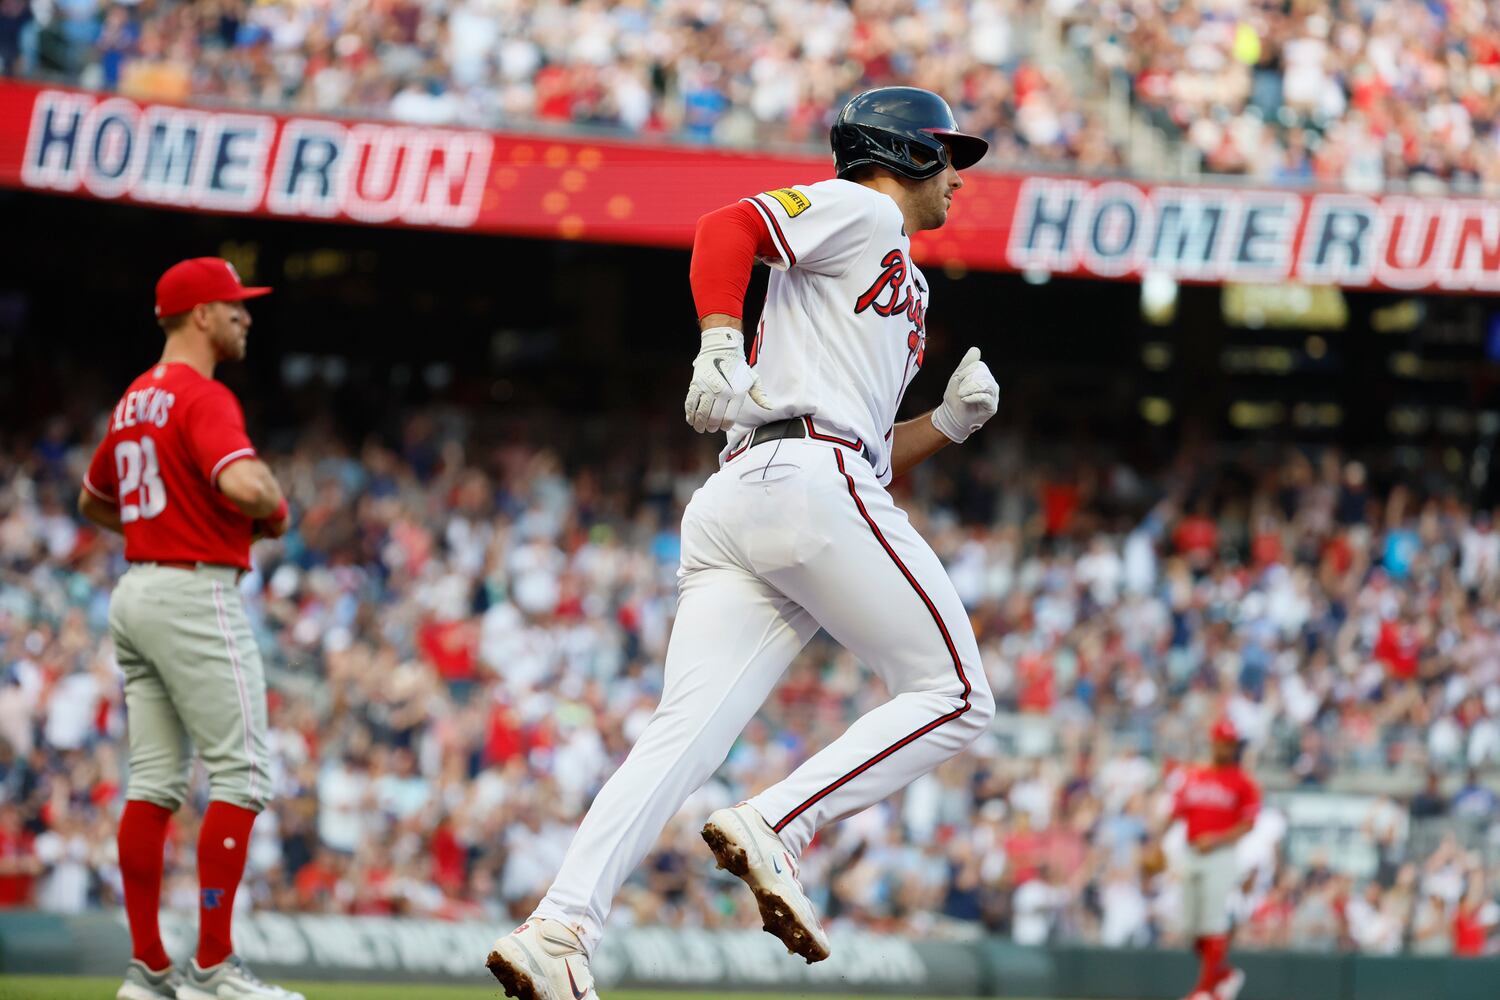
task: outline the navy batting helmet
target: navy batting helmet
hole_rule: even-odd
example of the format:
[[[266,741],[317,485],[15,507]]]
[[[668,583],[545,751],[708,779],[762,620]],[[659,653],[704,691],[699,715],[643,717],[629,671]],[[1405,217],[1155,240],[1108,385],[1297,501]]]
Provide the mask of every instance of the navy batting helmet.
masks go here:
[[[855,168],[872,163],[917,181],[932,177],[951,165],[962,170],[981,160],[988,147],[987,140],[960,132],[950,107],[939,95],[920,88],[898,86],[868,90],[852,98],[840,112],[830,132],[837,176],[842,177]]]

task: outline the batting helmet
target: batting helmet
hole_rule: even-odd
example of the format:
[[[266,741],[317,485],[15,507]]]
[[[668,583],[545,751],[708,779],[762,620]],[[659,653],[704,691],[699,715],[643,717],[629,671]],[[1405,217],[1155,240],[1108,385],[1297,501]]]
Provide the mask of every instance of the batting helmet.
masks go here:
[[[842,177],[855,168],[871,164],[883,167],[909,178],[922,181],[943,171],[951,162],[955,169],[964,169],[980,161],[989,146],[987,140],[960,132],[950,107],[939,95],[920,88],[899,86],[873,89],[855,96],[844,106],[831,129],[831,143],[834,154],[837,176]]]

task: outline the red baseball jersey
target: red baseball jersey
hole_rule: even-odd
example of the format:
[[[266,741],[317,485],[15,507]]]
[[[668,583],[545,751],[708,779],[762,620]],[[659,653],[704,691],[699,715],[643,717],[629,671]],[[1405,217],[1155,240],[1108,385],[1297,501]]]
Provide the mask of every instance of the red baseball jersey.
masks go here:
[[[1260,802],[1260,789],[1243,769],[1236,765],[1221,766],[1207,765],[1187,769],[1175,794],[1173,815],[1186,821],[1188,842],[1196,840],[1200,835],[1222,832],[1244,821],[1253,821],[1258,813]]]
[[[230,463],[257,455],[246,434],[242,411],[232,392],[220,382],[203,376],[186,363],[157,364],[133,381],[113,410],[107,434],[95,453],[83,485],[92,494],[119,507],[128,560],[200,562],[249,568],[253,523],[216,486],[217,475]]]

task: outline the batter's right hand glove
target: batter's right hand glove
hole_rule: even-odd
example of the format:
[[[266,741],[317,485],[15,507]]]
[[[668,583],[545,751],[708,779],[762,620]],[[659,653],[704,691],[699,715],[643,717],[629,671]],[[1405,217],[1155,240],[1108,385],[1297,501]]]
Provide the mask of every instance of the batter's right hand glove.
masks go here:
[[[717,432],[733,425],[743,406],[746,394],[763,409],[772,409],[756,371],[746,363],[742,332],[729,327],[714,327],[702,332],[700,352],[693,363],[693,375],[685,403],[685,419],[697,432]]]
[[[980,360],[980,349],[971,346],[952,376],[945,391],[942,405],[933,411],[931,421],[937,429],[955,443],[962,443],[973,432],[994,416],[998,408],[999,386],[986,364]]]

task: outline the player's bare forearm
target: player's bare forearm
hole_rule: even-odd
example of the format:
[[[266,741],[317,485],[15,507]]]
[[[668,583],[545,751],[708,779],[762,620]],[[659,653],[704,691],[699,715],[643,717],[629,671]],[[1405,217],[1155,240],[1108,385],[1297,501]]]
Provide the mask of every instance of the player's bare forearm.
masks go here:
[[[930,411],[916,418],[896,424],[893,430],[891,450],[891,466],[893,476],[900,476],[953,442],[933,425]]]
[[[257,458],[247,457],[226,465],[219,474],[216,486],[245,515],[253,519],[269,518],[277,512],[283,502],[283,495],[278,483],[267,465]]]
[[[80,492],[78,503],[79,513],[90,522],[102,528],[118,533],[123,533],[122,525],[118,506],[109,503],[97,497],[85,489]]]
[[[742,318],[727,314],[715,313],[700,317],[700,330],[707,330],[717,327],[727,327],[737,330],[743,331]]]

